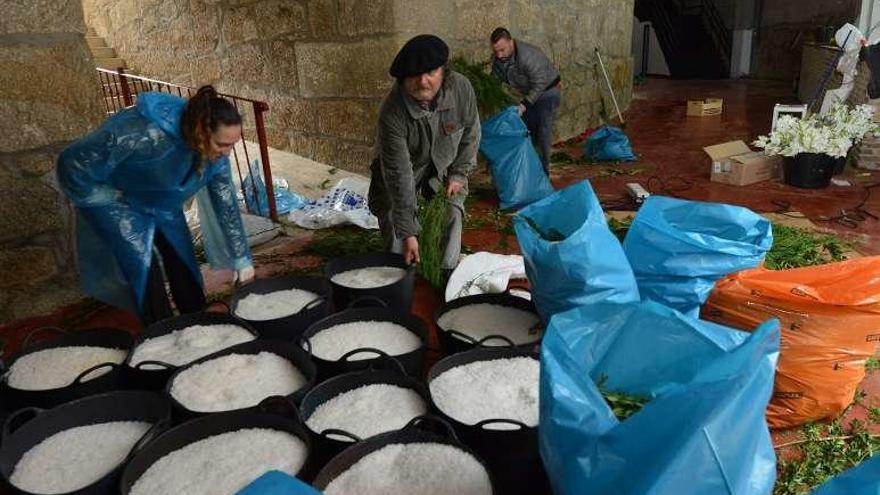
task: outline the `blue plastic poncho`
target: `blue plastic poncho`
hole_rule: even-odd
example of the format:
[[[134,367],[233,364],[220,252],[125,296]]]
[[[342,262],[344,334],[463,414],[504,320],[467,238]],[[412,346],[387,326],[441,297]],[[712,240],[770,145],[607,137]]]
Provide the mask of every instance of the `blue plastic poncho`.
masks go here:
[[[779,321],[767,321],[750,334],[685,316],[654,302],[627,303],[586,305],[554,316],[542,341],[541,355],[539,444],[542,457],[556,495],[768,495],[775,481],[776,459],[764,413],[772,392],[775,368],[779,352]],[[604,381],[605,389],[653,398],[640,410],[621,423],[602,396],[597,383]]]
[[[659,302],[694,317],[698,317],[700,307],[708,297],[717,280],[729,274],[758,266],[773,243],[771,223],[765,218],[743,207],[678,199],[651,195],[644,203],[635,217],[623,243],[623,247],[635,275],[642,298]]]
[[[619,241],[610,230],[599,202],[588,181],[582,181],[559,191],[520,210],[513,218],[517,240],[521,249],[533,299],[541,316],[547,321],[552,315],[581,305],[602,302],[624,303],[640,300],[634,276]],[[566,238],[560,241],[547,240],[533,228],[530,222],[546,234],[553,233]]]
[[[264,474],[235,494],[238,495],[322,495],[320,492],[302,481],[281,471],[273,470]]]
[[[479,149],[487,158],[495,187],[497,188],[501,209],[510,209],[519,208],[541,199],[553,193],[554,189],[533,146],[527,129],[515,106],[511,106],[489,118],[481,124],[482,132]]]
[[[187,100],[163,93],[141,93],[136,106],[122,111],[108,119],[92,133],[68,146],[61,154],[57,163],[58,184],[77,208],[77,251],[81,286],[84,293],[115,306],[134,311],[141,310],[153,251],[153,240],[157,229],[166,238],[197,280],[202,280],[182,207],[184,202],[198,192],[200,221],[208,260],[216,267],[240,269],[251,264],[251,257],[232,182],[228,157],[223,157],[198,168],[199,155],[184,142],[180,129],[180,119]]]

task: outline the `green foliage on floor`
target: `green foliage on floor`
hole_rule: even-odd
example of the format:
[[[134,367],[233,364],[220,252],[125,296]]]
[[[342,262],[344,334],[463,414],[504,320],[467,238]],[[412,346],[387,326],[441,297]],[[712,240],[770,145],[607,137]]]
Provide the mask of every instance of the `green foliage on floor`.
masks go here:
[[[841,261],[847,259],[845,253],[853,248],[853,244],[832,235],[821,233],[802,228],[792,227],[774,223],[773,228],[774,241],[771,250],[766,254],[765,266],[770,269],[777,270],[819,265],[831,262]]]
[[[480,118],[484,119],[512,105],[516,105],[517,101],[488,71],[489,62],[471,63],[460,57],[450,60],[451,69],[467,77],[474,89]]]
[[[352,255],[384,252],[384,245],[380,232],[376,230],[369,230],[351,226],[346,226],[323,230],[316,232],[313,239],[307,246],[307,251],[327,259]]]

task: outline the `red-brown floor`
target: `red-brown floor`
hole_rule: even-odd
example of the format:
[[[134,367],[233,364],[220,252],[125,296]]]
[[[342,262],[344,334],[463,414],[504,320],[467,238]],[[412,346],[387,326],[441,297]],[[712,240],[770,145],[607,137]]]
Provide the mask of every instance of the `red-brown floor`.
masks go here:
[[[743,205],[762,212],[779,210],[778,201],[789,203],[792,211],[802,212],[819,225],[830,227],[859,243],[859,250],[866,254],[880,254],[880,221],[868,218],[851,229],[822,219],[858,205],[866,191],[862,186],[844,187],[832,186],[822,190],[802,190],[783,185],[777,181],[739,187],[709,182],[709,159],[701,149],[705,146],[738,139],[748,143],[769,130],[774,103],[794,103],[791,89],[785,84],[756,81],[729,81],[689,82],[666,80],[651,80],[637,87],[625,130],[640,160],[636,163],[613,165],[561,165],[553,167],[552,176],[555,187],[561,187],[589,177],[602,201],[613,203],[625,197],[624,183],[639,182],[657,193],[661,181],[683,198]],[[0,325],[0,334],[6,341],[5,358],[15,353],[29,330],[44,325],[57,325],[73,328],[112,326],[137,332],[141,326],[134,317],[119,311],[93,304],[82,304],[60,310],[53,315]],[[515,237],[503,228],[509,220],[496,212],[497,203],[492,194],[485,192],[487,179],[483,171],[473,180],[476,199],[470,207],[471,216],[479,220],[464,232],[463,243],[468,249],[510,253],[519,252]],[[319,266],[320,258],[304,251],[311,234],[305,233],[301,236],[273,241],[255,252],[257,275],[261,277]],[[707,97],[724,97],[724,112],[721,116],[700,118],[685,117],[686,100]],[[416,292],[414,312],[429,322],[441,298],[425,284],[420,283]],[[231,288],[229,273],[206,273],[206,286],[211,294],[225,293]],[[862,386],[868,395],[864,404],[880,403],[880,373],[874,373]],[[850,169],[844,175],[856,184],[870,184],[880,181],[880,174]],[[865,202],[864,208],[880,217],[880,194],[880,190]],[[851,412],[852,417],[864,418],[867,408],[857,405]],[[643,171],[631,176],[614,174],[634,167]],[[776,432],[778,442],[788,441],[791,433]],[[572,154],[577,152],[580,145],[563,148]],[[432,336],[432,347],[436,347],[436,337]]]

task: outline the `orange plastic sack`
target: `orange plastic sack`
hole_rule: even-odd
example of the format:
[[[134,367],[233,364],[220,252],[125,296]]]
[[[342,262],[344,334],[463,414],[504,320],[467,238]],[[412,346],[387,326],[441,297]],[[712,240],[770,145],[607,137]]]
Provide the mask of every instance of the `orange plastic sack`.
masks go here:
[[[869,257],[813,267],[776,271],[760,268],[737,273],[719,281],[703,307],[702,318],[736,328],[750,331],[769,318],[779,318],[781,325],[781,345],[773,396],[767,410],[768,424],[774,428],[792,427],[806,422],[839,415],[853,400],[858,386],[864,378],[866,359],[875,354],[880,335],[880,257]]]

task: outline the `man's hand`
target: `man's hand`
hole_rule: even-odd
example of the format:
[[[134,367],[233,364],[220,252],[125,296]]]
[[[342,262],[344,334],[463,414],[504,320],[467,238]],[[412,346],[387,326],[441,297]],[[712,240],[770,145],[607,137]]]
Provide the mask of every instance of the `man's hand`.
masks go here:
[[[521,116],[525,113],[526,109],[525,105],[521,103],[519,103],[517,108],[519,115],[520,116]]]
[[[403,254],[406,264],[409,265],[420,262],[419,247],[417,236],[408,236],[403,243]]]
[[[446,190],[446,196],[451,197],[459,193],[463,188],[463,184],[458,181],[450,179],[448,182]]]

